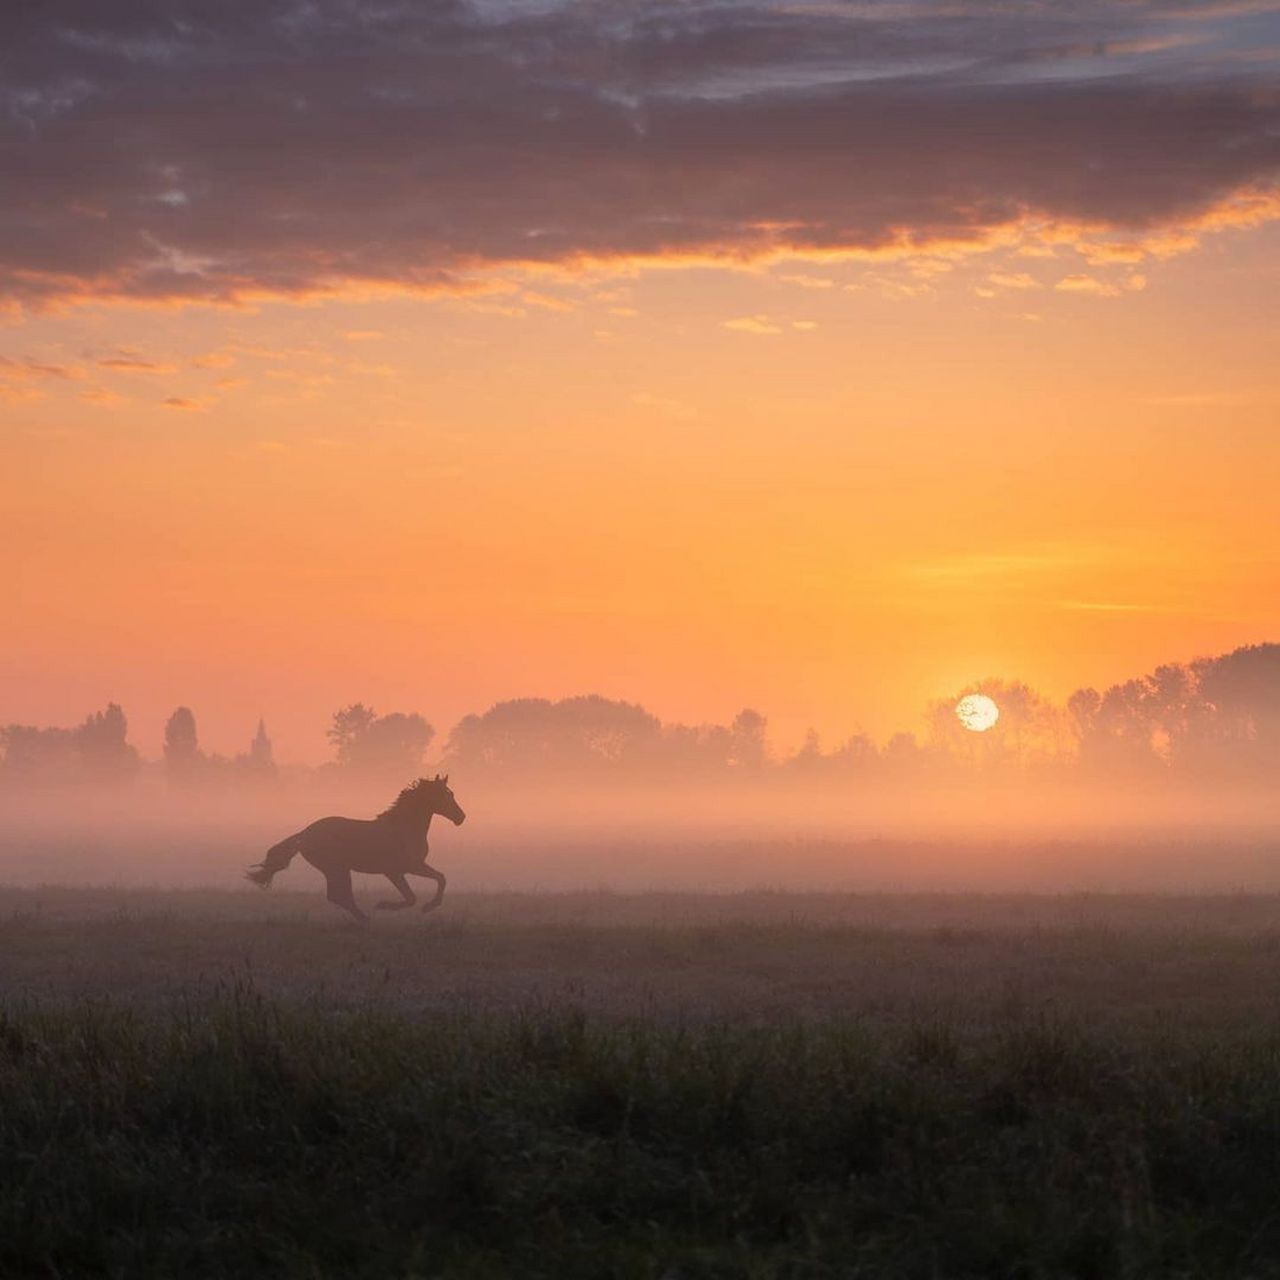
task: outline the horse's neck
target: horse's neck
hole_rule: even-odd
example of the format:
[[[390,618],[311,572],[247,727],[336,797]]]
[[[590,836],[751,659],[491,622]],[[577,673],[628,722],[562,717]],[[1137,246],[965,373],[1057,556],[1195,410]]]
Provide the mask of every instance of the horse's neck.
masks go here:
[[[420,835],[425,841],[434,811],[428,811],[424,814],[418,813],[402,816],[396,824],[400,830],[410,833],[416,836]]]

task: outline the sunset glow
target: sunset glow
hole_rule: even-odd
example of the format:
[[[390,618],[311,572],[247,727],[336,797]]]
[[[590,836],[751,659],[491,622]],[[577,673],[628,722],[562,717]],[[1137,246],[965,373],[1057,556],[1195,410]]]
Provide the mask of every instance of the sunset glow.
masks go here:
[[[328,712],[353,700],[424,711],[440,726],[505,697],[594,693],[641,702],[666,719],[724,721],[745,703],[765,709],[774,743],[919,729],[928,703],[995,672],[1052,695],[1273,636],[1278,628],[1277,246],[1275,9],[1271,4],[933,9],[887,1],[877,6],[508,5],[487,1],[428,10],[231,5],[188,25],[133,4],[67,9],[63,22],[7,19],[0,244],[6,719],[68,724],[109,697],[127,705],[137,742],[153,753],[173,705],[198,702],[206,740],[227,751],[264,715],[289,759],[322,760]]]

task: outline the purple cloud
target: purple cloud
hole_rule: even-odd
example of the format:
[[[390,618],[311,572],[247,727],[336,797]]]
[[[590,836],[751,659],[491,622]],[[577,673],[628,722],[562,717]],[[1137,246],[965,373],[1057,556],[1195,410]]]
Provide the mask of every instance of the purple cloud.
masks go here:
[[[1272,6],[1062,4],[1056,6],[885,4],[691,4],[403,5],[348,2],[53,0],[4,7],[0,28],[0,296],[23,304],[84,296],[219,301],[360,287],[445,289],[478,267],[676,254],[756,255],[788,247],[818,253],[975,240],[1027,218],[1137,231],[1194,223],[1240,192],[1273,192],[1280,155],[1280,104],[1273,61],[1252,51],[1280,44],[1280,18]]]

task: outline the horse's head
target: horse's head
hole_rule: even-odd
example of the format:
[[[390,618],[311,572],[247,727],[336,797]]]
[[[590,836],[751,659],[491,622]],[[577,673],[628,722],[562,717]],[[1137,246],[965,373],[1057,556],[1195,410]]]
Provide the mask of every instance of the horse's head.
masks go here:
[[[437,813],[459,826],[465,821],[466,815],[458,803],[448,784],[448,775],[438,775],[430,781],[420,780],[432,791],[433,805],[432,812]]]
[[[466,817],[448,785],[448,777],[437,774],[434,778],[420,778],[403,789],[393,804],[379,815],[380,819],[394,820],[407,819],[421,819],[430,815],[439,814],[460,826]]]

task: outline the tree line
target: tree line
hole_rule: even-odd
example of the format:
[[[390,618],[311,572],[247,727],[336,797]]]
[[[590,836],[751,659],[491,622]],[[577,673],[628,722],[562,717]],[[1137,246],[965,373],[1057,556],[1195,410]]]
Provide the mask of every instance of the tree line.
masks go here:
[[[482,713],[463,716],[443,741],[436,766],[470,777],[531,778],[560,775],[605,781],[779,779],[822,781],[850,777],[921,779],[984,771],[1043,775],[1261,781],[1280,772],[1280,644],[1259,644],[1185,664],[1163,664],[1150,673],[1100,690],[1080,688],[1059,706],[1022,683],[993,679],[977,682],[928,707],[923,734],[899,733],[880,744],[860,732],[827,747],[812,730],[796,752],[770,752],[765,716],[747,707],[728,723],[691,725],[663,722],[639,704],[591,695],[560,699],[522,698],[499,702]],[[162,768],[172,786],[268,786],[280,776],[271,741],[261,720],[243,751],[229,758],[201,749],[195,714],[189,707],[177,707],[165,724],[163,761],[145,763],[128,740],[128,722],[121,707],[112,702],[71,729],[11,724],[0,729],[0,782],[70,781],[121,783],[147,768]],[[397,782],[419,773],[436,738],[435,728],[418,712],[379,713],[359,701],[334,711],[327,732],[333,758],[312,772]],[[1001,710],[997,723],[985,733],[972,733],[956,718],[955,703],[967,693],[987,693]]]

